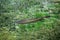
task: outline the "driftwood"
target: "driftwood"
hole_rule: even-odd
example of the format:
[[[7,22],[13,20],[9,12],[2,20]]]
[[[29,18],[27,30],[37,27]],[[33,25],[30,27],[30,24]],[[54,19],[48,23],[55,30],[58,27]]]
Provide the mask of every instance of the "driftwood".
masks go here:
[[[46,16],[44,17],[39,18],[29,19],[24,19],[16,22],[16,23],[21,24],[33,23],[39,21],[43,20],[45,18],[49,18],[51,16]]]

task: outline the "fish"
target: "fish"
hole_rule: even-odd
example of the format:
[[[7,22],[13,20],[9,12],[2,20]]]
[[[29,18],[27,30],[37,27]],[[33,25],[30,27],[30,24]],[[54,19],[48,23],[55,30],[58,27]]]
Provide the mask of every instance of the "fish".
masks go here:
[[[46,17],[35,18],[29,19],[25,19],[17,21],[16,22],[16,23],[21,24],[25,24],[32,23],[43,20],[45,18],[49,18],[51,16],[44,16]]]

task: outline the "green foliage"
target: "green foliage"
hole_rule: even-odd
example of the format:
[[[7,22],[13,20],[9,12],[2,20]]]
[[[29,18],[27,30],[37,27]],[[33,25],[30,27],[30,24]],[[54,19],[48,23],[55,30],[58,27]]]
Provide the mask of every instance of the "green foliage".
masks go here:
[[[46,1],[47,0],[40,0],[42,1],[38,0],[0,0],[0,40],[60,40],[59,36],[60,38],[60,13],[59,15],[60,11],[60,4],[59,6],[60,3],[56,4],[57,3],[50,2],[50,0]],[[45,18],[41,21],[38,21],[33,23],[23,24],[19,24],[15,23],[16,21],[24,19],[27,19],[32,18],[30,19],[35,18],[37,18],[45,16],[49,16],[48,15],[52,16],[49,18]],[[51,11],[53,12],[50,12],[50,10],[51,8],[52,10]]]

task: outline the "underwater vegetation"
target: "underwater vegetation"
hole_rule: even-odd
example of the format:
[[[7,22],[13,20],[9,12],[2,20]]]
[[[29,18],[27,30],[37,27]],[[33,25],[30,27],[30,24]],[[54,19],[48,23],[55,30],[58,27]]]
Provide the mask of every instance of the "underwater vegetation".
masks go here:
[[[0,0],[0,40],[60,40],[60,1],[58,0]]]

